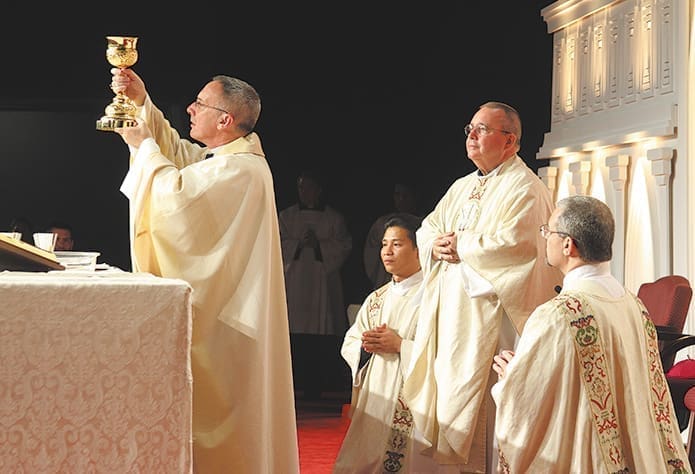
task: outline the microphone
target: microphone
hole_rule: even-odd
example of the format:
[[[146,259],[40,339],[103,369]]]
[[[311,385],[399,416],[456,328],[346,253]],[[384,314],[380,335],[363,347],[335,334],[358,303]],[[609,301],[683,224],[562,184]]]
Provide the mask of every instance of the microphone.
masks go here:
[[[561,286],[557,285],[554,288],[555,292],[559,294],[561,292],[562,288]]]

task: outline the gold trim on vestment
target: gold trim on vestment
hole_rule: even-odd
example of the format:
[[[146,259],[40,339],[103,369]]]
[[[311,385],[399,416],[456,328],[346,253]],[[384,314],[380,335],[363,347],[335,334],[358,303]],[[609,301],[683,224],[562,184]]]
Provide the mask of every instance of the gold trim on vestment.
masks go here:
[[[573,337],[582,377],[582,383],[590,403],[590,407],[604,462],[608,471],[612,473],[627,473],[622,435],[616,410],[611,380],[609,374],[605,349],[598,326],[588,301],[581,295],[574,293],[567,293],[556,296],[557,307],[563,313],[569,324]],[[654,418],[658,430],[667,470],[675,473],[688,472],[684,460],[678,458],[678,453],[672,441],[676,434],[673,430],[671,414],[671,398],[660,363],[655,328],[644,307],[640,305],[643,317],[647,346],[647,358],[649,362],[651,405],[651,414]]]
[[[391,431],[387,443],[383,464],[384,472],[389,473],[402,471],[405,465],[402,461],[408,446],[412,431],[413,423],[413,417],[402,394],[402,382],[395,408],[391,424]],[[391,283],[389,283],[375,291],[367,303],[368,316],[370,329],[372,329],[381,323],[379,317],[383,306],[384,296]]]

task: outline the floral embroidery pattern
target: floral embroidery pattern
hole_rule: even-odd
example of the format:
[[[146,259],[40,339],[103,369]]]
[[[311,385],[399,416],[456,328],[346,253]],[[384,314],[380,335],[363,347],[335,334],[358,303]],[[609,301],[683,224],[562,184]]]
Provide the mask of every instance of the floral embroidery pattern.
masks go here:
[[[369,327],[372,328],[376,327],[378,325],[378,321],[383,303],[385,294],[390,284],[390,282],[385,285],[374,292],[373,297],[368,300],[367,305],[367,310],[369,323]]]
[[[488,178],[478,178],[478,181],[476,185],[469,196],[469,200],[476,200],[480,201],[485,190],[487,184]]]
[[[475,226],[480,216],[480,202],[485,191],[488,180],[488,178],[478,178],[478,181],[468,197],[468,201],[461,210],[460,217],[460,221],[458,226],[458,230],[461,231]]]
[[[564,314],[568,322],[574,338],[576,352],[579,362],[584,388],[590,401],[592,416],[597,432],[604,460],[609,472],[622,473],[629,472],[624,459],[624,451],[619,424],[616,415],[610,380],[606,366],[605,350],[598,326],[587,302],[577,294],[565,293],[555,298],[559,308]],[[659,354],[656,329],[643,305],[636,299],[643,316],[647,350],[647,358],[650,375],[650,390],[652,405],[652,415],[655,419],[661,442],[661,447],[670,472],[679,474],[689,472],[686,463],[681,459],[673,441],[680,442],[680,433],[673,427],[671,398],[661,364]]]
[[[391,426],[391,432],[386,452],[386,456],[383,462],[384,471],[389,473],[394,472],[399,472],[405,465],[400,461],[404,456],[412,430],[413,424],[413,417],[405,401],[399,393]]]
[[[413,425],[413,417],[406,402],[400,393],[395,407],[391,426],[391,430],[386,449],[383,463],[384,471],[388,473],[399,472],[404,468],[404,463],[402,460],[405,456]],[[369,324],[372,329],[379,324],[385,294],[390,285],[390,282],[374,292],[373,297],[368,300],[367,307]]]
[[[556,297],[559,309],[563,312],[568,322],[573,335],[584,389],[589,400],[592,417],[598,436],[603,458],[608,471],[614,473],[625,473],[629,472],[625,463],[624,451],[619,423],[616,413],[610,380],[606,366],[605,351],[597,323],[587,303],[577,295],[566,293]]]
[[[586,318],[580,318],[570,323],[577,329],[575,337],[578,344],[583,347],[592,345],[597,342],[598,334],[597,328],[591,325],[593,322],[593,315]]]
[[[673,440],[680,440],[680,430],[675,426],[671,417],[672,410],[672,400],[661,363],[659,352],[656,328],[647,311],[638,299],[644,320],[644,326],[647,345],[647,356],[650,379],[650,391],[652,406],[652,415],[655,420],[664,456],[673,473],[688,473],[687,465],[680,457]]]
[[[506,459],[501,449],[499,447],[498,449],[498,464],[499,472],[502,474],[510,474],[511,470],[507,460]]]

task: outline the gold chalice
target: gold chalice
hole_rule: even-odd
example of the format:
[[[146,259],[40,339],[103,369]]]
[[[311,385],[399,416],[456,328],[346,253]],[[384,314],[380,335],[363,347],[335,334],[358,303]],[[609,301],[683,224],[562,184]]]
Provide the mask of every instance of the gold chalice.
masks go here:
[[[124,93],[118,92],[110,104],[105,109],[106,114],[96,122],[96,126],[97,130],[108,131],[112,131],[116,128],[136,126],[136,106]],[[122,69],[130,67],[136,63],[138,58],[138,53],[136,47],[138,37],[112,36],[106,36],[107,44],[106,57],[108,62],[113,66]]]

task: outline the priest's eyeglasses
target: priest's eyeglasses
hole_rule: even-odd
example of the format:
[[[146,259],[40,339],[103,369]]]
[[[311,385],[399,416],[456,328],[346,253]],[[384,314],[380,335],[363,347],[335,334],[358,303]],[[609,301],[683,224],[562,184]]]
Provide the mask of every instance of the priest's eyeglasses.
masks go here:
[[[229,114],[229,112],[221,108],[207,104],[203,102],[198,98],[197,97],[193,103],[193,104],[196,108],[200,109],[201,108],[208,108],[216,110],[225,113]]]
[[[481,123],[474,125],[469,123],[469,124],[465,126],[463,130],[466,136],[468,136],[475,131],[476,135],[483,136],[488,135],[495,131],[498,131],[505,134],[511,134],[514,132],[507,131],[502,129],[498,129],[492,128],[486,125]]]
[[[549,229],[548,224],[542,224],[539,229],[540,233],[543,238],[547,239],[549,238],[551,234],[556,234],[560,235],[564,237],[569,237],[573,239],[574,241],[574,238],[569,234],[565,232],[559,231],[553,231]]]

